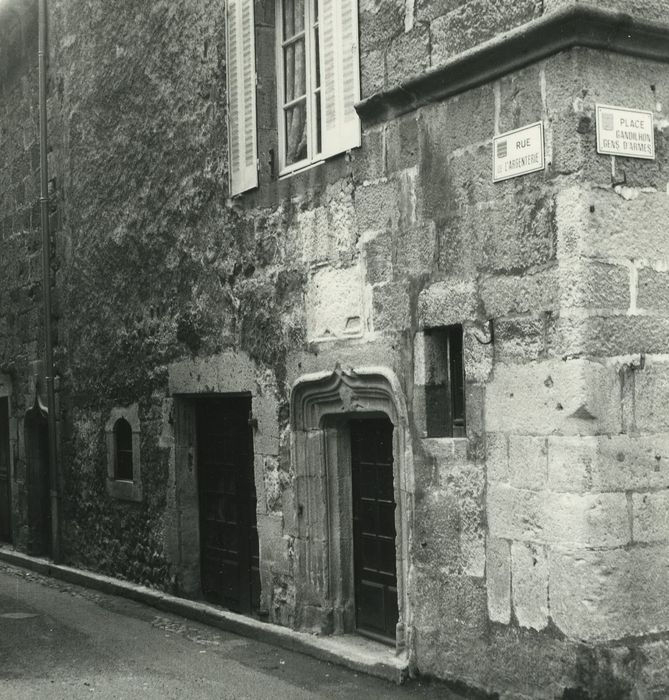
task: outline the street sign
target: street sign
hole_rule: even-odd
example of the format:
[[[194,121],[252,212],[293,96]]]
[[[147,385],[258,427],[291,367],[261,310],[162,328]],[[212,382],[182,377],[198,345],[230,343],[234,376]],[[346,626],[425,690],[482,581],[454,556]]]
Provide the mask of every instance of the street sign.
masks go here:
[[[493,138],[493,182],[496,182],[538,171],[543,170],[545,166],[543,126],[542,122],[535,123],[497,136]]]
[[[596,120],[597,152],[601,154],[614,155],[646,159],[655,159],[653,122],[653,112],[603,105],[596,105]]]

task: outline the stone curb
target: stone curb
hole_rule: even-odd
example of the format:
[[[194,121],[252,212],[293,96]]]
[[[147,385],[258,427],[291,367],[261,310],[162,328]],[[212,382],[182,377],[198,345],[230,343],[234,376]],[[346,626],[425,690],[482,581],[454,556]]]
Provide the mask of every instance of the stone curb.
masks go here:
[[[48,559],[33,557],[0,546],[0,561],[32,570],[40,574],[113,595],[120,596],[230,632],[293,651],[399,684],[403,683],[409,676],[409,663],[406,655],[398,656],[389,648],[351,635],[324,637],[303,633],[224,610],[205,603],[184,599],[132,583],[91,572],[53,563]]]

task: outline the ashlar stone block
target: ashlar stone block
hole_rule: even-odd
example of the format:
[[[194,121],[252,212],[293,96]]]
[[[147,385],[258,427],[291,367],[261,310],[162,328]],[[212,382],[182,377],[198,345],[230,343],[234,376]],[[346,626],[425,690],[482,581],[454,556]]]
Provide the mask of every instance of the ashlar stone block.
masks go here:
[[[257,517],[257,526],[261,560],[265,566],[271,562],[273,567],[287,567],[288,555],[288,538],[283,537],[283,520],[280,514],[268,514]]]
[[[553,352],[562,356],[572,356],[585,355],[599,357],[612,357],[644,353],[648,355],[655,354],[664,354],[669,346],[669,319],[661,316],[635,315],[622,313],[616,315],[560,316],[555,325],[555,334],[553,338]]]
[[[355,207],[358,229],[362,232],[370,229],[375,230],[395,227],[399,219],[399,185],[397,181],[391,180],[382,180],[376,183],[357,188],[355,192]]]
[[[487,430],[529,435],[619,433],[621,428],[620,387],[618,375],[613,369],[598,363],[580,359],[570,360],[553,360],[533,362],[522,365],[498,365],[486,393],[486,418]]]
[[[418,300],[418,306],[419,324],[424,328],[457,324],[477,317],[477,306],[476,285],[474,281],[464,281],[460,278],[455,278],[436,283],[422,291]]]
[[[663,632],[669,629],[669,545],[662,545],[591,551],[587,550],[552,550],[549,560],[550,608],[551,616],[557,627],[569,637],[589,641],[596,641]]]
[[[353,337],[360,336],[364,330],[363,309],[363,292],[362,277],[359,265],[346,268],[323,268],[314,272],[308,284],[306,298],[307,328],[307,339],[312,340],[332,340],[343,337]]]
[[[621,493],[587,494],[552,494],[548,493],[544,502],[546,517],[548,539],[558,543],[562,542],[580,544],[584,546],[615,546],[628,544],[631,540],[631,534],[626,495]]]
[[[489,531],[494,536],[512,540],[556,544],[567,544],[580,547],[605,547],[620,546],[630,543],[631,535],[626,497],[624,493],[606,494],[563,494],[544,491],[540,492],[514,488],[508,485],[493,483],[487,488],[487,511]]]
[[[373,308],[373,323],[375,331],[396,330],[402,330],[408,328],[410,324],[410,315],[409,296],[406,283],[396,283],[392,282],[375,285],[372,290],[373,296],[372,300]]]
[[[488,482],[507,482],[509,478],[509,455],[508,440],[506,435],[502,433],[487,432],[486,437],[486,458],[487,478]]]
[[[598,454],[599,438],[594,436],[551,436],[547,439],[548,455],[548,485],[551,490],[561,492],[582,492],[590,489],[593,482],[593,464],[597,461]]]
[[[518,622],[521,626],[541,630],[547,626],[549,614],[548,607],[548,564],[544,547],[530,543],[514,542],[511,545],[512,575],[512,592],[513,608]]]
[[[559,276],[560,298],[560,305],[561,309],[574,308],[583,308],[596,309],[602,312],[625,312],[629,309],[631,300],[630,287],[630,266],[598,261],[585,261],[578,258],[561,260]]]
[[[523,436],[512,435],[509,439],[509,476],[511,485],[516,487],[542,491],[546,486],[548,465],[548,458],[547,439],[543,437]]]
[[[650,268],[639,269],[638,276],[638,284],[637,307],[641,309],[647,309],[662,313],[669,307],[669,272],[662,270],[657,270]]]
[[[480,291],[486,314],[494,318],[511,314],[522,314],[535,313],[554,309],[557,305],[557,275],[555,266],[534,274],[516,275],[500,275],[486,278],[482,281]]]
[[[498,319],[495,323],[495,360],[502,363],[517,364],[538,360],[545,355],[546,341],[546,316],[536,317],[529,316]]]
[[[488,613],[491,621],[509,624],[511,617],[511,557],[509,541],[489,536],[486,543],[486,581],[488,608]]]
[[[561,257],[572,255],[601,258],[661,260],[669,258],[669,239],[666,234],[666,222],[669,217],[669,199],[664,192],[644,193],[636,199],[624,200],[610,189],[599,188],[588,191],[580,187],[562,188],[556,196],[557,205],[556,218],[558,229],[558,249]]]
[[[297,225],[300,238],[302,242],[303,260],[312,264],[335,258],[341,252],[351,248],[354,244],[356,231],[355,216],[352,199],[349,193],[341,191],[328,193],[327,205],[299,212],[297,216]]]
[[[669,490],[657,492],[639,493],[632,494],[632,503],[633,521],[632,526],[633,538],[635,542],[669,542]]]
[[[647,362],[644,369],[635,372],[634,381],[634,416],[636,427],[640,432],[651,433],[669,432],[669,412],[667,408],[669,404],[669,362]]]
[[[552,436],[548,437],[549,459],[549,486],[551,490],[564,492],[601,491],[624,491],[669,488],[669,434],[661,433],[653,435],[632,436],[625,434],[606,436]]]
[[[484,383],[488,381],[492,372],[493,366],[494,349],[492,344],[485,345],[479,340],[485,331],[482,331],[481,324],[470,323],[464,325],[463,349],[465,369],[465,373],[467,380],[473,382]]]

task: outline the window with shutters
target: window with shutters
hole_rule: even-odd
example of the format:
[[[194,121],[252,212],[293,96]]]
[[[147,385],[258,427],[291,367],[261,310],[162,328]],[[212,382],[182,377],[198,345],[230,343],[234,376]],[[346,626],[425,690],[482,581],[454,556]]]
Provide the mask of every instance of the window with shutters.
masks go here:
[[[273,178],[290,173],[361,145],[360,121],[354,107],[360,92],[358,32],[358,0],[268,0],[267,6],[255,0],[226,0],[227,63],[227,81],[230,193],[234,196],[258,186],[259,178]],[[275,50],[267,49],[273,39]],[[256,55],[257,41],[261,48]],[[259,138],[262,148],[259,158]]]
[[[227,10],[226,23],[228,126],[230,182],[230,194],[235,195],[258,186],[258,176],[256,105],[255,27],[253,0],[227,0],[226,6]]]
[[[278,116],[279,146],[281,174],[288,173],[318,161],[360,145],[360,122],[353,105],[359,98],[359,70],[357,0],[276,0]]]

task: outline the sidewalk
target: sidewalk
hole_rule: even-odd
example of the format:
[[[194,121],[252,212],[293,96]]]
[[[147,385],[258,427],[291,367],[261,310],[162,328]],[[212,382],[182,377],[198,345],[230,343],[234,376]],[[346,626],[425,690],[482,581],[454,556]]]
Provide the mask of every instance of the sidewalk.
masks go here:
[[[227,611],[205,603],[188,600],[125,581],[87,571],[53,563],[47,559],[28,556],[5,545],[0,547],[0,561],[32,570],[38,573],[109,594],[125,597],[167,612],[179,615],[243,636],[309,655],[320,660],[337,664],[358,672],[364,673],[401,684],[409,675],[409,663],[406,653],[398,657],[391,648],[356,635],[318,636],[300,632]]]

